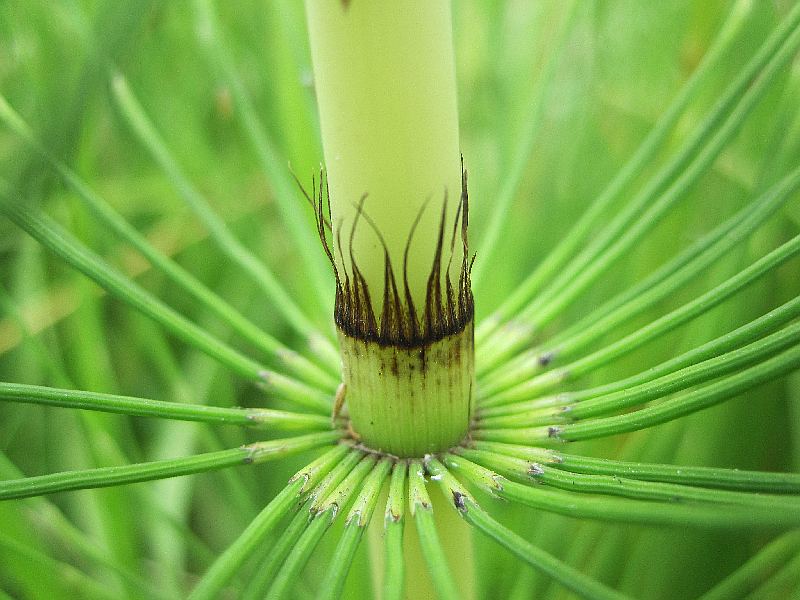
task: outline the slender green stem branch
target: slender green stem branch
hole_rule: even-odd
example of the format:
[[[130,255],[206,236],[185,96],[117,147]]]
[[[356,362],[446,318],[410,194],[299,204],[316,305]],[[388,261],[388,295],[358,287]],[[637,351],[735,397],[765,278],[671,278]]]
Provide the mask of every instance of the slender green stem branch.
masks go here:
[[[749,203],[742,209],[688,248],[653,274],[554,337],[547,344],[553,348],[552,353],[560,357],[570,357],[621,323],[623,314],[631,318],[677,290],[681,286],[705,271],[718,259],[728,254],[731,249],[742,243],[791,199],[800,187],[800,166],[771,188]]]
[[[479,420],[480,427],[491,428],[506,427],[511,428],[529,426],[535,418],[540,423],[546,423],[549,416],[550,423],[571,422],[621,411],[651,401],[742,369],[764,360],[800,342],[800,323],[796,323],[743,347],[682,369],[643,384],[576,403],[566,402],[557,409],[540,409],[541,415],[534,411],[519,411],[512,415],[484,417]]]
[[[383,457],[374,467],[361,486],[346,519],[343,534],[333,554],[334,559],[320,587],[319,600],[334,600],[340,597],[357,549],[365,531],[370,522],[384,482],[392,467],[392,460]]]
[[[610,436],[648,428],[715,405],[749,389],[787,374],[800,367],[800,344],[762,363],[731,376],[647,408],[623,415],[563,425],[513,429],[476,429],[473,433],[474,439],[521,444],[533,444],[557,441],[575,441]]]
[[[443,460],[448,468],[462,474],[466,479],[493,495],[534,508],[566,516],[624,523],[637,523],[656,526],[691,527],[706,529],[774,529],[797,527],[800,522],[800,514],[777,513],[772,509],[755,509],[751,507],[729,506],[723,511],[718,507],[702,504],[680,504],[660,503],[630,499],[599,497],[571,493],[512,482],[493,471],[454,455],[446,455]]]
[[[384,518],[384,567],[382,588],[383,592],[383,600],[401,600],[404,596],[404,585],[405,569],[403,549],[403,534],[405,522],[406,482],[407,482],[408,466],[405,461],[397,461],[392,472]]]
[[[676,372],[686,367],[697,364],[735,349],[774,331],[800,315],[800,297],[797,297],[764,315],[732,331],[656,366],[624,379],[584,390],[563,392],[556,395],[478,410],[479,415],[489,417],[517,414],[552,407],[563,406],[615,393],[638,386]]]
[[[433,479],[438,481],[443,490],[445,497],[452,498],[454,507],[466,521],[484,534],[493,539],[534,568],[545,574],[580,596],[589,599],[623,599],[625,596],[588,577],[579,571],[531,544],[490,517],[488,513],[479,506],[472,496],[440,462],[432,458],[425,463]]]
[[[277,575],[282,564],[311,522],[309,511],[311,501],[309,499],[299,510],[285,527],[278,539],[264,547],[266,554],[260,562],[241,595],[242,600],[263,600],[271,584]]]
[[[49,474],[21,479],[0,481],[0,500],[15,499],[73,490],[114,486],[157,479],[162,479],[221,469],[233,466],[260,463],[333,443],[341,437],[341,432],[331,431],[266,442],[260,442],[237,448],[207,453],[189,457],[129,465],[98,468]]]
[[[22,498],[59,492],[113,486],[157,479],[163,479],[246,464],[251,452],[245,448],[236,448],[189,457],[131,465],[98,468],[85,470],[63,472],[0,482],[0,500]]]
[[[800,345],[796,345],[790,349],[753,367],[690,392],[629,414],[566,425],[554,434],[557,438],[567,441],[595,438],[648,428],[712,406],[728,399],[742,392],[785,375],[800,367]]]
[[[473,444],[476,449],[494,453],[499,453],[549,465],[570,472],[615,476],[647,481],[672,483],[712,488],[771,493],[776,494],[785,493],[800,494],[800,474],[794,473],[767,472],[711,467],[704,467],[621,461],[575,455],[552,450],[504,443],[478,441]]]
[[[776,185],[641,282],[613,298],[548,341],[545,346],[524,352],[507,363],[501,373],[484,382],[482,395],[491,395],[523,381],[544,367],[546,361],[548,365],[575,355],[591,343],[671,294],[693,278],[706,271],[710,264],[722,257],[734,246],[742,242],[787,201],[800,185],[800,167]]]
[[[509,408],[508,414],[494,415],[478,415],[475,420],[475,428],[489,429],[506,428],[510,429],[546,425],[551,425],[574,421],[572,414],[566,411],[571,410],[571,405],[566,402],[567,393],[561,396],[543,398],[506,405],[497,408]],[[536,406],[537,402],[546,403],[548,406]]]
[[[667,502],[699,502],[746,506],[762,510],[772,509],[783,514],[788,518],[800,511],[800,498],[777,495],[753,494],[748,492],[713,489],[677,484],[644,481],[613,475],[580,474],[561,470],[554,466],[479,450],[459,449],[458,454],[477,464],[501,473],[520,483],[541,483],[557,488],[569,491],[613,495],[639,499]]]
[[[336,512],[334,508],[329,508],[324,511],[314,515],[301,534],[293,543],[291,549],[275,575],[267,592],[264,596],[265,600],[282,600],[290,596],[290,592],[299,579],[302,571],[317,546],[326,532],[333,522],[336,516]]]
[[[698,485],[713,488],[772,493],[785,493],[800,494],[800,473],[790,473],[754,471],[709,467],[681,466],[647,463],[637,463],[609,460],[566,454],[559,452],[554,466],[568,471],[630,477],[647,481],[671,482],[686,485]]]
[[[287,597],[323,536],[340,512],[346,508],[357,493],[359,487],[375,465],[377,459],[375,455],[367,454],[361,461],[330,494],[312,507],[312,520],[292,548],[271,585],[266,597],[270,600],[281,600]]]
[[[643,344],[665,333],[708,311],[763,276],[800,253],[800,236],[796,236],[732,277],[700,296],[619,340],[576,361],[538,376],[485,400],[484,406],[496,406],[522,400],[530,399],[540,392],[550,389],[566,380],[584,375],[613,360],[629,353]]]
[[[292,478],[287,486],[275,496],[225,552],[221,554],[193,590],[190,596],[190,600],[212,600],[218,597],[227,583],[244,564],[275,526],[296,504],[301,495],[306,491],[313,488],[343,457],[349,450],[346,445],[338,445],[299,471]]]
[[[157,322],[183,340],[199,349],[240,375],[258,384],[275,395],[323,413],[329,412],[332,400],[329,395],[279,373],[267,370],[264,366],[248,358],[175,311],[137,284],[114,269],[96,254],[84,247],[73,237],[51,219],[23,205],[18,205],[0,196],[0,212],[6,215],[40,243],[109,292]]]
[[[792,58],[800,41],[800,6],[796,6],[786,20],[762,47],[679,154],[631,202],[556,279],[551,286],[530,305],[513,321],[510,332],[499,332],[498,341],[493,344],[487,343],[484,362],[480,374],[494,369],[500,361],[528,343],[530,336],[526,329],[537,330],[552,319],[594,281],[648,231],[657,224],[670,208],[683,198],[719,155],[725,146],[739,130],[749,114],[768,89],[769,85],[784,65]],[[524,323],[526,327],[520,328],[519,323]],[[719,129],[711,135],[720,123]]]
[[[751,7],[750,2],[739,2],[730,12],[728,17],[700,64],[632,156],[599,196],[595,199],[573,227],[548,254],[543,261],[492,314],[482,321],[476,330],[476,344],[482,344],[490,334],[521,309],[566,262],[579,247],[599,218],[642,171],[648,162],[652,160],[685,109],[696,96],[715,69],[720,58],[730,49],[737,34],[746,23]]]
[[[308,499],[288,525],[275,543],[264,547],[263,557],[242,595],[243,600],[262,600],[267,592],[282,564],[308,526],[319,502],[326,497],[349,475],[364,456],[363,452],[351,449],[310,493]]]
[[[248,273],[269,299],[273,300],[273,305],[300,335],[304,336],[311,351],[324,360],[324,366],[329,368],[338,366],[338,355],[332,344],[312,323],[264,262],[260,260],[235,237],[222,219],[216,214],[207,201],[187,177],[172,154],[166,143],[161,137],[122,75],[116,75],[113,80],[114,97],[125,120],[160,167],[181,197],[205,226],[219,249],[238,266]],[[259,330],[259,335],[263,340],[258,347],[270,346],[269,351],[294,362],[299,360],[290,349],[282,345]],[[305,364],[297,364],[318,378],[320,374]]]
[[[304,484],[303,480],[297,479],[290,483],[274,497],[250,524],[247,528],[225,552],[219,556],[210,569],[195,587],[189,597],[192,600],[212,600],[219,597],[228,581],[235,576],[237,572],[279,521],[296,505]],[[345,450],[344,446],[340,447]]]
[[[432,503],[426,489],[424,478],[424,466],[418,461],[412,461],[409,466],[409,509],[417,529],[421,549],[437,594],[441,600],[458,600],[460,596],[438,536],[434,519]]]
[[[215,424],[225,424],[273,430],[318,429],[330,429],[330,418],[320,415],[303,414],[269,409],[243,408],[231,408],[201,405],[193,405],[93,392],[62,389],[22,384],[0,382],[0,400],[105,412],[134,416],[193,421]]]
[[[572,420],[579,420],[620,411],[667,395],[728,374],[760,362],[800,342],[800,323],[795,323],[762,339],[738,349],[659,378],[645,384],[568,406],[568,417]]]

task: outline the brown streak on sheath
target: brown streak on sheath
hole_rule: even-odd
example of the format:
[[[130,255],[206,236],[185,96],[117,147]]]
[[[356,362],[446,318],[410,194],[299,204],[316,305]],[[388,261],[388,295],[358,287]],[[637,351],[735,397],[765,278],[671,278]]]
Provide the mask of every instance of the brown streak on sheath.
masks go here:
[[[433,258],[426,288],[425,304],[420,314],[414,304],[408,280],[408,256],[413,237],[428,202],[423,204],[410,229],[404,250],[402,270],[402,292],[383,237],[364,210],[365,194],[360,200],[349,238],[349,270],[345,263],[341,237],[341,225],[332,233],[330,223],[330,193],[326,177],[320,175],[319,198],[312,197],[311,203],[314,208],[318,234],[325,253],[332,265],[336,282],[336,295],[334,317],[337,326],[345,335],[386,346],[413,348],[423,348],[432,343],[462,331],[473,321],[474,305],[470,277],[475,255],[470,256],[468,242],[469,200],[467,188],[467,174],[462,161],[462,189],[449,243],[451,253],[445,273],[441,272],[445,239],[445,223],[447,200],[447,189],[444,195],[435,254]],[[353,255],[353,240],[358,221],[362,216],[376,233],[384,249],[384,287],[381,314],[376,316],[372,306],[369,287]],[[449,270],[459,228],[463,252],[457,282],[451,279]],[[327,238],[329,230],[342,259],[344,281],[333,259],[332,244]],[[326,218],[324,207],[326,203],[329,210]]]

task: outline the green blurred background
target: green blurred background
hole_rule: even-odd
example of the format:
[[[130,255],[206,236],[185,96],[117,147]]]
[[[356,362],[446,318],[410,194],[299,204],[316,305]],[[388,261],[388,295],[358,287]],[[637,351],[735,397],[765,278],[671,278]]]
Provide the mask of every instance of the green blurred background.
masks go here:
[[[316,245],[296,243],[282,223],[272,180],[250,138],[229,79],[209,51],[205,26],[191,2],[3,0],[0,4],[0,92],[33,127],[42,141],[153,242],[272,334],[294,346],[299,343],[246,276],[226,262],[124,122],[112,98],[111,81],[117,71],[123,75],[186,172],[243,241],[266,261],[320,327],[330,328],[333,290],[311,288],[302,256],[322,256]],[[463,151],[470,178],[472,240],[478,243],[524,132],[535,121],[535,143],[493,258],[475,295],[478,315],[486,315],[534,267],[623,164],[698,64],[734,3],[727,1],[585,1],[573,6],[561,0],[500,2],[469,0],[453,4]],[[47,500],[0,503],[0,590],[20,598],[137,596],[111,569],[86,562],[71,549],[51,512],[53,505],[108,552],[111,559],[141,572],[169,593],[180,596],[299,466],[302,457],[263,468],[210,474],[119,489],[61,494]],[[260,405],[264,397],[137,314],[108,298],[4,220],[0,220],[0,379],[222,405]],[[707,175],[655,231],[552,326],[553,332],[652,270],[755,196],[800,160],[800,69],[795,59]],[[639,598],[694,597],[751,555],[766,538],[593,524],[500,506],[506,522],[572,564]],[[295,0],[259,1],[216,2],[221,43],[254,107],[259,129],[276,147],[282,170],[290,167],[307,183],[322,161],[302,6]],[[13,477],[13,464],[28,474],[167,457],[240,444],[251,437],[236,431],[0,404],[0,477]],[[588,452],[654,461],[793,471],[800,467],[800,380],[796,374],[712,410],[649,431],[581,447]],[[0,184],[21,200],[39,202],[90,247],[192,319],[224,337],[228,332],[96,223],[50,168],[8,132],[0,127]],[[637,371],[750,320],[800,292],[800,268],[795,260],[698,320],[606,368],[581,384],[609,381]],[[745,30],[679,123],[660,159],[670,156],[793,3],[753,1]],[[614,334],[629,332],[738,271],[800,230],[800,205],[796,201],[697,281]],[[479,591],[487,597],[554,597],[562,592],[526,571],[500,549],[479,545]],[[371,586],[363,555],[349,580],[348,594],[356,598]],[[312,594],[329,553],[320,550],[299,593]],[[312,228],[312,215],[297,193],[296,206]],[[548,59],[560,48],[552,77],[544,77]],[[655,171],[656,163],[638,177],[639,186]],[[88,574],[97,590],[66,565]]]

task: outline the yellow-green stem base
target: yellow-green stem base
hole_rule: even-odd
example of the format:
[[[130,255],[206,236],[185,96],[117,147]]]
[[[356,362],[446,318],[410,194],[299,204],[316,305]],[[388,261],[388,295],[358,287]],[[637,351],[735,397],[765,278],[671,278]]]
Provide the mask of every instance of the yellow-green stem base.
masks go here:
[[[473,322],[469,322],[462,331],[432,342],[412,347],[379,344],[375,341],[358,339],[339,332],[345,390],[345,400],[353,431],[364,445],[376,451],[400,457],[422,457],[426,454],[440,452],[460,443],[469,430],[474,390]]]

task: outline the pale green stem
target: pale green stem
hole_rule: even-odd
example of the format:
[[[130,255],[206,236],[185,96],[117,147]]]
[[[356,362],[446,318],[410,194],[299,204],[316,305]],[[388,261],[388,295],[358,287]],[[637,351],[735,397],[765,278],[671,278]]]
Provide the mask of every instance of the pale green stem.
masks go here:
[[[461,190],[457,109],[450,8],[450,2],[427,2],[423,0],[399,0],[391,3],[351,2],[347,8],[337,0],[307,0],[306,5],[323,144],[328,172],[333,229],[335,236],[341,227],[342,255],[337,257],[337,268],[349,270],[354,257],[369,287],[375,312],[380,312],[384,279],[384,253],[374,231],[361,219],[357,225],[350,254],[350,238],[360,199],[367,193],[363,208],[383,237],[396,273],[400,272],[406,244],[413,225],[424,205],[428,204],[415,231],[408,255],[408,280],[415,306],[419,307],[425,304],[426,287],[436,245],[441,205],[446,190],[449,198],[446,224],[452,226]],[[460,261],[456,259],[451,265],[457,277]]]
[[[317,206],[318,230],[337,276],[336,318],[342,355],[344,384],[337,400],[345,402],[354,434],[371,448],[403,457],[421,458],[424,454],[445,450],[461,442],[468,430],[474,387],[473,322],[467,246],[468,199],[460,155],[450,1],[400,0],[389,3],[331,0],[305,0],[327,176],[312,200]],[[455,528],[436,522],[420,476],[422,465],[414,462],[409,479],[417,483],[410,510],[416,525],[405,532],[416,531],[420,544],[404,547],[407,574],[423,556],[429,567],[432,587],[443,597],[457,597],[456,588],[444,563],[459,563],[460,592],[471,596],[472,564],[469,540],[459,538]],[[390,524],[393,542],[386,560],[396,558],[400,528]],[[403,571],[388,564],[386,574],[397,582]],[[431,593],[431,589],[412,589],[406,578],[406,594]]]
[[[452,447],[465,437],[471,416],[474,380],[472,301],[467,261],[468,196],[460,163],[454,62],[449,1],[432,3],[416,0],[383,3],[307,0],[308,23],[327,174],[308,196],[317,207],[318,232],[337,276],[335,317],[341,346],[344,386],[338,400],[345,402],[354,433],[368,446],[400,457],[417,457]]]

